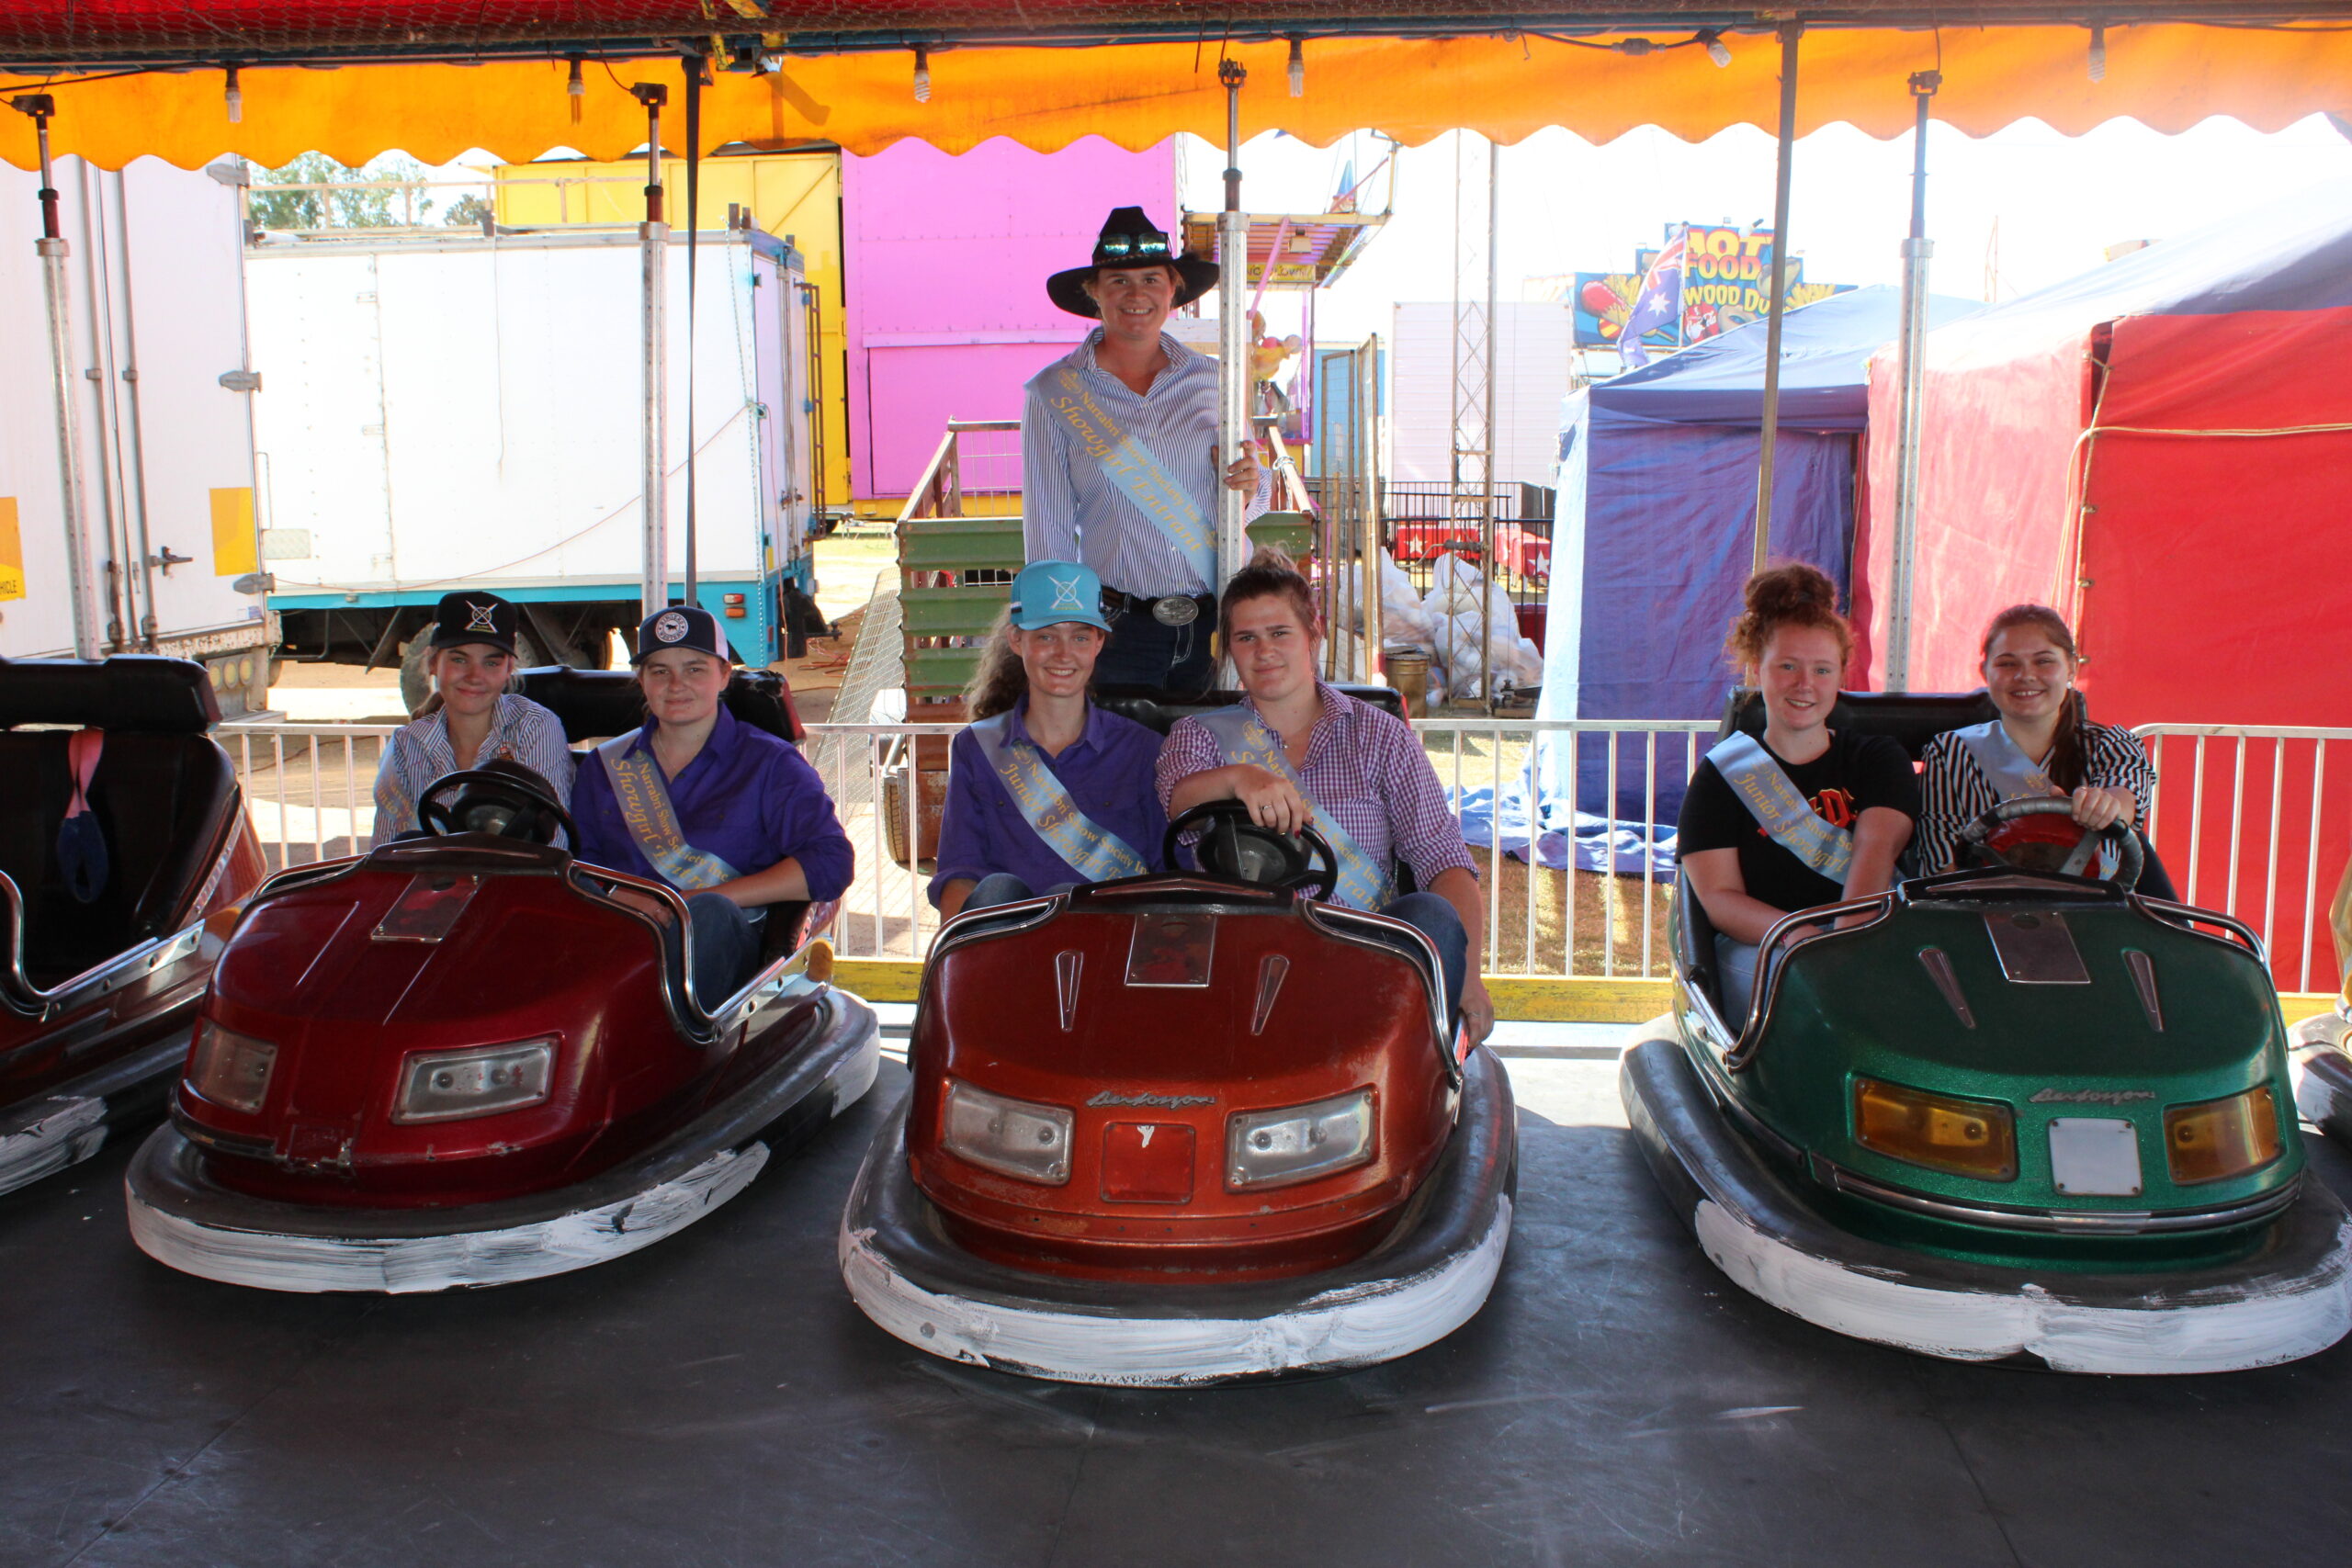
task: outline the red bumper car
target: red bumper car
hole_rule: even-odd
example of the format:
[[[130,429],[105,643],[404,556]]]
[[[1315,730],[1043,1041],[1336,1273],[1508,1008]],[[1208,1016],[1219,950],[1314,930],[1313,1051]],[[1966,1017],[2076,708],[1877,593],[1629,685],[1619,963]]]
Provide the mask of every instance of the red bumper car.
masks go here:
[[[100,661],[0,660],[0,1193],[87,1158],[114,1133],[156,1116],[186,1052],[187,1031],[221,945],[206,921],[259,884],[265,868],[231,761],[206,733],[220,716],[204,668],[189,660],[123,655]],[[79,894],[59,842],[70,810],[81,818],[73,832],[96,838],[98,857],[78,856]],[[77,803],[77,759],[89,777]]]
[[[170,1116],[138,1156],[127,1180],[133,1237],[156,1259],[207,1278],[277,1290],[412,1292],[504,1283],[582,1268],[650,1246],[741,1192],[775,1152],[808,1136],[865,1092],[879,1065],[875,1015],[860,999],[829,987],[830,949],[819,942],[793,952],[807,906],[772,908],[766,956],[753,979],[730,998],[694,996],[684,903],[666,887],[580,863],[551,841],[567,815],[529,776],[484,770],[436,783],[419,813],[435,835],[386,843],[364,857],[302,867],[272,879],[250,902],[222,953]],[[563,672],[574,701],[534,680],[576,739],[608,717],[627,676]],[[657,901],[657,916],[614,897],[623,887]],[[729,698],[740,718],[763,705]]]
[[[1332,875],[1328,844],[1266,834],[1229,802],[1185,814],[1169,838],[1204,819],[1201,873],[1143,875],[961,915],[940,933],[927,964],[910,1051],[911,1092],[876,1135],[847,1203],[837,1247],[847,1288],[875,1323],[916,1348],[952,1359],[1076,1382],[1177,1387],[1374,1364],[1432,1344],[1478,1312],[1510,1240],[1516,1164],[1516,1119],[1506,1076],[1483,1048],[1463,1054],[1442,1011],[1438,954],[1405,923],[1317,900]],[[1113,705],[1164,729],[1181,711],[1131,702]]]

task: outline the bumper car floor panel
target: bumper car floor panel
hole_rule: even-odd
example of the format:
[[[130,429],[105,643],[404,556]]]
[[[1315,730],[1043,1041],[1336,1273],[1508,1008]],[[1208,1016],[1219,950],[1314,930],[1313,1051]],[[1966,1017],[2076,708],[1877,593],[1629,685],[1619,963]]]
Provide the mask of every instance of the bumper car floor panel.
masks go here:
[[[2177,1374],[2233,1371],[2293,1361],[2327,1348],[2352,1329],[2352,1216],[2314,1172],[2259,1256],[2238,1265],[2188,1273],[2101,1275],[2013,1269],[1915,1253],[1850,1235],[1826,1219],[1724,1120],[1676,1036],[1671,1018],[1646,1026],[1626,1050],[1619,1081],[1628,1120],[1652,1172],[1708,1258],[1737,1286],[1791,1314],[1836,1332],[1929,1356],[1966,1361],[2016,1361],[2064,1371],[2117,1374]]]

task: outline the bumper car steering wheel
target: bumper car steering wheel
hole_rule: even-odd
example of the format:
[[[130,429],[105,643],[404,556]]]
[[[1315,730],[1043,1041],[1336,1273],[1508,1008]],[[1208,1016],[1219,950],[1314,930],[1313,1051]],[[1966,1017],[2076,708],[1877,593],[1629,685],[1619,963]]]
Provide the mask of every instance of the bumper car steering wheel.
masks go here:
[[[485,768],[452,773],[434,782],[421,794],[416,813],[421,826],[438,836],[480,832],[544,845],[551,844],[559,829],[575,847],[581,840],[578,828],[563,804],[554,797],[551,788],[533,772],[501,761]],[[455,800],[444,799],[454,791]]]
[[[1246,805],[1237,800],[1214,800],[1193,807],[1170,822],[1163,840],[1162,859],[1174,866],[1181,836],[1197,826],[1204,829],[1193,850],[1197,863],[1209,874],[1252,885],[1288,888],[1312,898],[1327,898],[1337,884],[1336,856],[1329,843],[1310,825],[1295,834],[1283,834],[1256,824]]]
[[[2028,796],[1999,802],[1961,830],[1959,840],[1998,863],[2018,870],[2097,877],[2096,859],[2102,844],[2113,847],[2116,869],[2103,879],[2126,893],[2137,886],[2144,866],[2144,852],[2137,833],[2120,821],[2093,832],[2072,823],[2073,801],[2062,796]]]

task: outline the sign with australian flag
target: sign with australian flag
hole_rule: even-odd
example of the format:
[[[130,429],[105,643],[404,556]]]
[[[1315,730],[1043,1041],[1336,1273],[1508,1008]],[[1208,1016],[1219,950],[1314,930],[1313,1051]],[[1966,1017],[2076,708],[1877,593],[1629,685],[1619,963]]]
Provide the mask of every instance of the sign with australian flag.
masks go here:
[[[1744,230],[1735,225],[1679,224],[1670,226],[1661,249],[1637,253],[1634,270],[1623,274],[1577,273],[1568,282],[1577,345],[1618,348],[1627,367],[1641,366],[1656,354],[1696,343],[1764,316],[1769,310],[1773,237],[1770,228]],[[1804,282],[1803,256],[1789,258],[1788,305],[1792,310],[1854,286]]]

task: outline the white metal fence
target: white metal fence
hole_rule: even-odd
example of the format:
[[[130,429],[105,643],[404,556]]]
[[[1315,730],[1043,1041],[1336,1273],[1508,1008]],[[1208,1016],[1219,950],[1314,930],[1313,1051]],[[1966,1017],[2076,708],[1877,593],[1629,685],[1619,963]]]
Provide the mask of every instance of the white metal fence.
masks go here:
[[[1714,720],[1510,721],[1471,717],[1419,721],[1414,728],[1470,833],[1487,901],[1485,970],[1499,976],[1659,977],[1669,972],[1665,936],[1670,883],[1643,868],[1663,869],[1662,831],[1673,824],[1681,789],[1715,729]],[[2352,844],[2352,759],[2329,756],[2330,744],[2352,741],[2352,728],[2149,725],[2139,729],[2160,775],[2148,830],[2184,899],[2233,913],[2266,937],[2281,989],[2332,988],[2337,973],[2324,912]],[[812,725],[803,750],[821,775],[857,853],[858,874],[829,933],[844,956],[921,960],[939,923],[926,895],[931,866],[922,856],[925,797],[937,802],[953,725],[872,723]],[[373,843],[372,783],[390,725],[227,724],[218,732],[245,783],[248,809],[272,869],[365,851]],[[1577,779],[1574,819],[1555,804],[1549,822],[1529,821],[1524,784],[1532,760],[1544,770],[1555,803]]]

